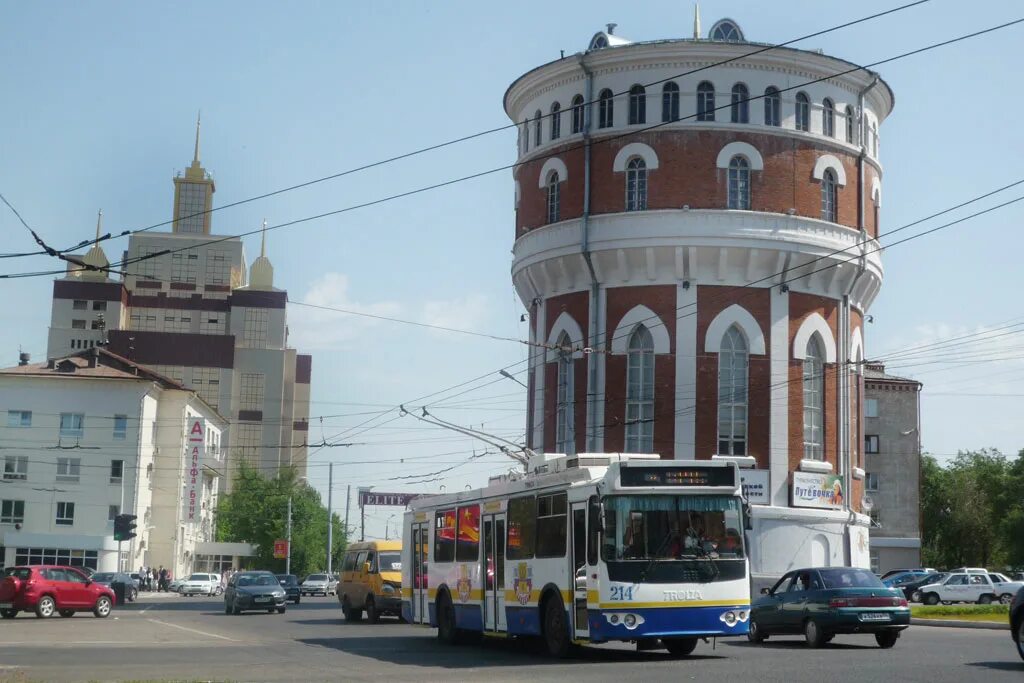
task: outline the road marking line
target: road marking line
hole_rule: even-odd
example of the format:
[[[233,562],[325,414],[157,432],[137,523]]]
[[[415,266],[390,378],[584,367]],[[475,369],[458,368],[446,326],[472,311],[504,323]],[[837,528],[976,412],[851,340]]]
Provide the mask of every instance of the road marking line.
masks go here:
[[[207,632],[163,621],[150,618],[146,620],[154,623],[161,624],[166,626],[201,635],[220,639],[232,642],[240,642],[236,640],[222,635]]]

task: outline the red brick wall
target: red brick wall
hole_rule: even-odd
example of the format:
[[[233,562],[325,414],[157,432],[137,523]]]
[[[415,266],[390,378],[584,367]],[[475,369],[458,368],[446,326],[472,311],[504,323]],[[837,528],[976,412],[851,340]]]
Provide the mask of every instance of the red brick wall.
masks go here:
[[[790,314],[789,353],[791,357],[789,365],[789,460],[790,470],[796,470],[803,455],[803,398],[802,361],[792,358],[793,340],[804,320],[813,312],[821,314],[828,324],[833,336],[837,337],[838,302],[820,296],[790,292]],[[838,445],[837,428],[838,398],[835,363],[825,363],[824,402],[824,453],[826,461],[832,463],[834,471],[838,472]]]

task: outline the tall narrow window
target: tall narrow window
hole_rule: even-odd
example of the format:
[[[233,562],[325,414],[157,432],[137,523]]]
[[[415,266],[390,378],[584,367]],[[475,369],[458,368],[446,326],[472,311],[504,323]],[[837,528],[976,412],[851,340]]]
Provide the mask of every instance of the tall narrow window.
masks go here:
[[[832,169],[826,169],[823,174],[821,182],[821,219],[832,222],[837,222],[837,183],[835,174]]]
[[[750,195],[750,165],[746,158],[737,155],[730,160],[728,171],[728,209],[748,210],[751,208]]]
[[[764,97],[764,125],[777,127],[781,125],[781,99],[779,90],[775,86],[770,86],[765,90]]]
[[[824,355],[819,337],[816,333],[808,342],[803,363],[803,405],[804,441],[804,458],[823,461]]]
[[[795,108],[795,126],[797,130],[807,132],[810,130],[810,102],[808,97],[804,92],[800,92],[796,95]]]
[[[647,210],[647,172],[646,165],[643,159],[639,157],[634,157],[628,162],[626,172],[626,200],[625,207],[626,211],[636,211]]]
[[[558,172],[550,172],[547,185],[547,223],[554,223],[560,221],[560,191],[559,186],[560,180]]]
[[[697,88],[697,121],[715,121],[715,93],[713,84],[707,81],[702,81]]]
[[[721,345],[719,355],[718,394],[718,455],[747,455],[746,446],[747,441],[748,381],[748,371],[749,355],[746,340],[736,326],[732,326],[726,333]]]
[[[854,133],[855,129],[855,117],[853,108],[850,106],[845,107],[845,118],[846,142],[852,144],[855,142],[855,137]]]
[[[652,335],[644,325],[639,324],[629,337],[627,356],[627,384],[625,434],[625,452],[648,453],[653,451],[654,403],[654,352]]]
[[[733,86],[731,93],[731,123],[749,123],[749,90],[743,83],[738,83]]]
[[[560,126],[561,116],[560,105],[558,102],[554,102],[551,107],[550,114],[550,140],[557,140],[560,136]]]
[[[831,137],[835,137],[835,107],[833,101],[826,97],[823,102],[822,115],[822,131],[825,136]]]
[[[676,121],[680,119],[679,94],[679,88],[676,83],[670,81],[663,86],[662,93],[662,122]]]
[[[556,405],[556,451],[566,453],[574,453],[573,417],[574,409],[574,368],[572,354],[571,341],[567,333],[563,332],[558,341]]]
[[[525,154],[529,149],[529,127],[528,120],[524,119],[520,131],[521,153]]]
[[[643,86],[638,84],[631,87],[629,97],[629,124],[633,125],[646,124],[646,92]]]
[[[610,89],[603,89],[599,95],[599,128],[607,128],[614,126],[614,105],[613,94]]]
[[[541,143],[542,137],[542,115],[540,110],[536,110],[534,117],[534,136],[533,143],[534,147],[538,147]]]
[[[871,125],[871,130],[872,156],[877,159],[879,155],[879,137],[878,133],[877,126],[873,121]]]
[[[572,109],[571,115],[572,119],[571,130],[574,135],[583,131],[585,110],[584,109],[584,98],[578,94],[573,97],[571,105]]]

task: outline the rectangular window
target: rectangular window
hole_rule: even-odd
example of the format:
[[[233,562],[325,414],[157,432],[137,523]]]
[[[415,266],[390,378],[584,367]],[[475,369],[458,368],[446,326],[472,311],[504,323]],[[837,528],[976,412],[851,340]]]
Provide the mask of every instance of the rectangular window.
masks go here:
[[[28,456],[5,456],[3,480],[23,480],[27,479]]]
[[[83,319],[80,320],[75,318],[72,322],[72,329],[86,329],[86,321]]]
[[[532,496],[510,499],[508,505],[507,558],[511,560],[530,559],[534,557],[536,521],[536,498]]]
[[[119,506],[117,505],[108,505],[108,521],[113,521],[120,513]]]
[[[127,430],[127,415],[115,415],[114,418],[113,435],[113,439],[118,440],[123,440],[126,438]]]
[[[24,512],[25,502],[22,500],[3,500],[0,504],[0,524],[15,524],[24,522]]]
[[[123,460],[111,460],[110,477],[110,484],[120,484],[123,478],[124,462]]]
[[[104,321],[98,320],[92,320],[90,324],[90,329],[97,330],[104,329],[105,325]]]
[[[435,527],[434,550],[433,558],[434,562],[452,562],[455,557],[455,546],[456,512],[454,508],[435,512]]]
[[[875,418],[878,417],[878,399],[865,399],[864,404],[864,411],[865,417]]]
[[[73,310],[88,310],[88,301],[82,300],[73,300]]]
[[[59,435],[62,437],[82,437],[84,434],[84,414],[76,413],[62,413],[60,416],[60,428]]]
[[[868,514],[869,517],[873,526],[877,528],[881,528],[881,522],[880,511],[876,508],[869,511]]]
[[[229,257],[229,253],[225,251],[221,251],[211,250],[206,253],[206,270],[205,283],[216,285],[229,285],[231,272]]]
[[[31,427],[32,417],[32,411],[10,410],[8,412],[8,417],[7,426],[16,428],[25,427]]]
[[[564,557],[566,552],[567,526],[567,496],[564,492],[537,497],[536,557]]]
[[[197,272],[197,260],[198,256],[195,249],[187,249],[189,250],[175,252],[171,254],[171,281],[178,282],[195,284]]]
[[[263,429],[263,424],[242,423],[235,427],[236,433],[235,449],[231,454],[233,459],[239,464],[244,463],[250,467],[259,467]]]
[[[867,491],[878,491],[879,478],[877,473],[870,472],[866,474],[866,485],[865,487]]]
[[[265,375],[260,373],[241,373],[240,382],[239,409],[256,411],[263,409]]]
[[[57,457],[57,472],[56,481],[77,482],[80,480],[80,468],[81,458],[67,458]]]
[[[72,502],[58,502],[57,505],[56,519],[55,521],[57,525],[73,525],[74,521],[74,512],[75,504]]]
[[[870,454],[878,454],[880,451],[880,440],[878,435],[865,435],[865,453]]]
[[[480,505],[458,507],[458,522],[456,552],[456,560],[462,562],[475,561],[479,560],[480,518]]]
[[[245,310],[244,319],[243,340],[246,347],[253,348],[266,348],[268,329],[268,311],[265,309],[250,308]]]
[[[92,311],[107,311],[107,301],[94,301],[92,307]]]

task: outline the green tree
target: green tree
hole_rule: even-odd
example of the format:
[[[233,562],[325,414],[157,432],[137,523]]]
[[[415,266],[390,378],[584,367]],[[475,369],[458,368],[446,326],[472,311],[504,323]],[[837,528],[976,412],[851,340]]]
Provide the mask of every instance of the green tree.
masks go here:
[[[292,504],[291,572],[298,575],[325,570],[327,565],[326,549],[328,514],[318,492],[299,478],[293,468],[283,468],[278,477],[270,478],[242,464],[236,476],[232,492],[221,496],[217,511],[217,540],[228,542],[247,542],[257,546],[257,554],[250,562],[251,568],[267,569],[279,573],[285,570],[286,560],[273,557],[274,540],[287,538],[287,513],[289,496]],[[336,513],[333,517],[332,562],[336,567],[347,543],[344,527]]]

